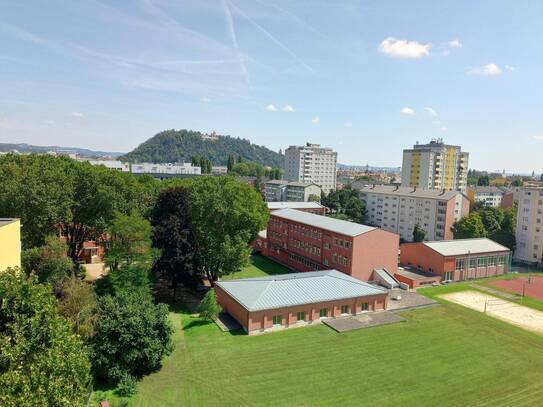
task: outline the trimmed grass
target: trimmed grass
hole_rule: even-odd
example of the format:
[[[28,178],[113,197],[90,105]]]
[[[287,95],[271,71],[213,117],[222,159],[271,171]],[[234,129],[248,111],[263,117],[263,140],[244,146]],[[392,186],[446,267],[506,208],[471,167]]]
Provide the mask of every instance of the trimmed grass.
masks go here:
[[[230,276],[226,276],[224,280],[233,279],[238,279],[256,277],[262,277],[270,275],[292,273],[293,271],[287,268],[282,265],[271,260],[263,256],[259,255],[253,255],[250,260],[250,264],[239,272],[237,272]]]
[[[401,314],[408,320],[404,323],[338,334],[323,325],[252,337],[221,332],[216,326],[185,314],[172,314],[185,329],[176,331],[176,349],[166,360],[161,371],[143,379],[129,406],[339,406],[382,405],[457,406],[462,405],[537,405],[543,395],[540,384],[543,377],[543,341],[541,337],[462,307],[446,303],[442,306],[410,311]]]

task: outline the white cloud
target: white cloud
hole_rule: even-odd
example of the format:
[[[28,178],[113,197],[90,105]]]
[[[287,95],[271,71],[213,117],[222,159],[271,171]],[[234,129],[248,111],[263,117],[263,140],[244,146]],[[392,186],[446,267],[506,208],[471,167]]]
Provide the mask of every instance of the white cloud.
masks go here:
[[[408,107],[403,107],[405,108],[401,109],[400,113],[406,115],[414,115],[416,114],[414,110],[412,108]]]
[[[503,73],[502,69],[497,65],[493,63],[491,63],[478,67],[469,68],[467,74],[474,75],[491,76],[495,76],[499,75]]]
[[[209,98],[204,96],[205,97],[201,97],[200,100],[201,102],[206,103],[210,102],[210,99]]]
[[[429,56],[432,44],[423,44],[416,41],[401,40],[391,37],[389,37],[382,41],[379,47],[379,51],[388,55],[401,58],[419,58]]]
[[[80,112],[72,112],[71,115],[73,117],[81,118],[84,117],[84,114]]]
[[[448,128],[443,126],[443,127],[440,128],[440,130],[444,132],[449,130],[448,129]]]
[[[449,41],[448,44],[451,48],[462,48],[462,44],[460,40],[456,39]]]
[[[320,117],[318,116],[316,116],[310,121],[315,124],[319,124],[320,122]]]
[[[535,135],[537,136],[533,136],[533,137],[535,140],[539,140],[543,141],[543,135]]]
[[[269,112],[276,112],[277,110],[277,109],[274,104],[270,104],[268,105],[263,109]]]
[[[283,111],[288,112],[290,113],[295,112],[295,108],[293,106],[289,105],[285,105],[283,108]]]
[[[344,127],[349,128],[351,128],[353,126],[352,122],[345,122],[344,125]]]
[[[437,113],[433,108],[429,107],[424,107],[424,111],[425,110],[432,115],[432,116],[437,117]]]

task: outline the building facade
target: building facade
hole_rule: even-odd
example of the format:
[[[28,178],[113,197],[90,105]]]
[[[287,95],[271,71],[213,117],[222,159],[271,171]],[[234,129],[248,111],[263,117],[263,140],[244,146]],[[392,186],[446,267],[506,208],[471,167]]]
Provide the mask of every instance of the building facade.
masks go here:
[[[363,281],[374,281],[374,270],[385,269],[391,276],[396,272],[398,263],[399,236],[384,230],[364,225],[291,209],[284,209],[271,212],[265,239],[266,249],[268,257],[296,271],[303,272],[333,268],[341,272]]]
[[[314,272],[287,274],[266,277],[219,281],[215,285],[217,300],[222,310],[235,318],[249,335],[314,324],[326,319],[387,309],[388,294],[386,290],[366,283],[334,270]]]
[[[505,193],[505,189],[502,189],[495,186],[476,186],[472,187],[468,187],[467,191],[467,195],[471,202],[482,202],[486,206],[497,207],[501,206],[503,197]]]
[[[469,199],[462,192],[430,189],[420,189],[416,187],[402,187],[386,185],[375,185],[360,188],[361,199],[366,203],[366,222],[371,225],[376,226],[388,231],[399,234],[403,241],[412,241],[414,227],[418,223],[426,233],[425,238],[429,240],[446,240],[453,239],[451,228],[456,221],[469,214]]]
[[[425,189],[438,189],[466,191],[469,154],[461,151],[461,147],[444,144],[442,139],[436,139],[427,144],[415,144],[412,149],[403,150],[402,178],[402,186],[410,187],[417,187]]]
[[[270,180],[265,183],[264,193],[265,199],[268,202],[280,201],[301,202],[305,202],[309,201],[310,196],[314,195],[320,198],[321,194],[321,188],[314,183],[293,182],[284,180]]]
[[[313,144],[307,143],[306,146],[291,146],[285,150],[285,170],[284,177],[286,180],[307,183],[314,183],[321,187],[326,194],[336,189],[336,180],[337,153],[330,148],[321,147],[319,144]]]
[[[278,210],[285,209],[293,209],[313,213],[319,215],[326,215],[327,208],[319,203],[314,201],[304,202],[286,202],[267,202],[268,210],[271,212]]]
[[[0,218],[0,273],[8,268],[21,267],[21,256],[20,221],[19,219],[5,218]]]
[[[515,259],[529,264],[543,265],[543,188],[539,187],[527,187],[519,189],[518,198],[518,207],[516,231],[516,242]]]
[[[400,246],[400,264],[428,273],[439,275],[443,281],[460,281],[494,276],[503,274],[508,271],[510,253],[509,249],[487,238],[478,238],[476,239],[460,239],[456,240],[412,243],[405,243]]]

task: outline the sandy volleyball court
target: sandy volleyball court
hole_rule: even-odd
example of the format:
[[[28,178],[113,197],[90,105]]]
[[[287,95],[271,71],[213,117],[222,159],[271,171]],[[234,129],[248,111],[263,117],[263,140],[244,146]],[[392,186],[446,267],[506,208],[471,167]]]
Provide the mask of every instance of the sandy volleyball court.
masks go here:
[[[461,291],[463,292],[450,293],[439,296],[448,301],[456,303],[480,312],[484,312],[493,317],[499,319],[527,330],[543,334],[543,312],[530,308],[486,294],[475,291]]]

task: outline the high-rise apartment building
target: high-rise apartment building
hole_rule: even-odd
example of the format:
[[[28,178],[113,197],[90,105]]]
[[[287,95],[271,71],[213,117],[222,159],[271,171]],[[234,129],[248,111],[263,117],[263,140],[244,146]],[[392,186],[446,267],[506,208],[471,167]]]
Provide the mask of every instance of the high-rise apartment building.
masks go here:
[[[429,189],[423,189],[415,187],[403,187],[388,185],[374,185],[361,188],[360,194],[365,203],[366,209],[366,220],[369,225],[377,226],[385,230],[399,234],[404,241],[413,241],[413,229],[417,223],[426,232],[425,239],[430,240],[449,240],[454,238],[451,228],[456,221],[469,214],[469,200],[466,195],[458,191],[453,191]]]
[[[432,139],[429,144],[415,144],[412,149],[403,150],[402,178],[402,186],[420,187],[426,189],[438,189],[466,191],[469,153],[461,151],[461,147],[444,144],[442,139]]]
[[[543,188],[539,187],[525,187],[520,190],[518,194],[518,208],[516,232],[516,248],[514,256],[516,260],[532,264],[543,265]]]
[[[336,175],[337,153],[330,148],[326,148],[322,147],[318,144],[313,144],[307,143],[306,146],[290,146],[285,152],[285,168],[284,179],[291,181],[295,181],[307,183],[314,183],[321,187],[324,192],[328,193],[336,189]]]

